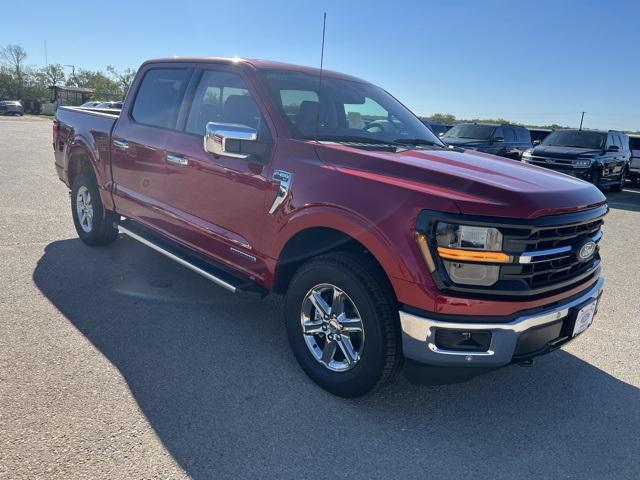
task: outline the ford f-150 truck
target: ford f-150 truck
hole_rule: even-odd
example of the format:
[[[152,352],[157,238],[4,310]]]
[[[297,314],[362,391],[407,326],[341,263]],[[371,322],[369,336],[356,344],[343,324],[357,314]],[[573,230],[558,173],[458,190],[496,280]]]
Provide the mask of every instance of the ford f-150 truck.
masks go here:
[[[447,148],[419,119],[385,90],[351,76],[269,61],[215,58],[176,58],[147,61],[139,70],[120,113],[69,107],[59,108],[52,128],[57,175],[71,189],[71,209],[78,236],[88,245],[106,245],[123,233],[244,298],[262,298],[270,292],[283,295],[286,329],[293,353],[308,376],[331,393],[347,397],[361,395],[390,380],[402,367],[413,382],[427,384],[461,381],[493,369],[515,363],[531,363],[533,357],[555,350],[585,330],[594,319],[603,286],[599,245],[607,204],[602,192],[587,182],[552,171],[479,152]]]

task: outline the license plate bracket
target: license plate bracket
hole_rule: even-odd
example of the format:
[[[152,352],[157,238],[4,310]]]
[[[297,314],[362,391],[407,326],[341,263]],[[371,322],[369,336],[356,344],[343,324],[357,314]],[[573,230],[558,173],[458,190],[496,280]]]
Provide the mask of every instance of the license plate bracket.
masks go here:
[[[592,324],[597,311],[597,309],[599,298],[594,298],[574,308],[572,314],[573,319],[570,331],[572,339],[586,330]]]

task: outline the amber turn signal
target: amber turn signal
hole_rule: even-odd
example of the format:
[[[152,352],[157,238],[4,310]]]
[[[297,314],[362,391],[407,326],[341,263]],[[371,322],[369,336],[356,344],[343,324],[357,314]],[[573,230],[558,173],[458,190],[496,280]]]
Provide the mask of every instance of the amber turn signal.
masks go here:
[[[485,251],[480,251],[457,249],[442,247],[438,247],[437,250],[441,258],[454,261],[466,261],[492,263],[509,263],[513,260],[511,256],[503,252]]]
[[[436,269],[427,241],[426,236],[421,233],[416,233],[416,237],[419,248],[427,265],[429,272],[433,273]]]

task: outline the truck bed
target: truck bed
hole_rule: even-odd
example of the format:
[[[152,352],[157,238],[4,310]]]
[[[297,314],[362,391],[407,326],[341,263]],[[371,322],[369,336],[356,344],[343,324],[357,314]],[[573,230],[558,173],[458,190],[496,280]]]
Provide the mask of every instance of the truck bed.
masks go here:
[[[71,189],[70,170],[78,168],[73,159],[80,155],[89,159],[93,163],[98,183],[101,189],[106,189],[111,182],[111,178],[109,166],[111,133],[119,116],[119,110],[92,109],[77,107],[60,107],[57,111],[54,123],[54,141],[55,165],[59,178]]]

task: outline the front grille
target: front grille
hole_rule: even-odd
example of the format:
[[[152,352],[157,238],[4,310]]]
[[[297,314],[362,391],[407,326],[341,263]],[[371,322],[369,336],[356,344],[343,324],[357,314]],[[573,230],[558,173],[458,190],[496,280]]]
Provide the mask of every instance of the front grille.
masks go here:
[[[434,231],[438,221],[498,228],[503,236],[503,250],[514,258],[513,263],[501,265],[497,283],[487,287],[460,285],[451,281],[441,260],[435,251],[433,253],[438,265],[435,275],[436,282],[443,289],[481,295],[485,294],[512,297],[528,297],[562,291],[590,281],[599,274],[600,266],[599,244],[602,234],[603,218],[609,210],[607,206],[597,208],[573,214],[544,217],[530,221],[474,217],[459,215],[444,215],[433,212],[423,212],[418,221],[418,230],[428,235],[431,240],[429,245],[435,245]],[[580,248],[590,240],[596,243],[595,253],[586,260],[581,260],[578,255]]]
[[[542,165],[549,165],[568,166],[572,166],[573,162],[571,159],[564,159],[548,157],[536,156],[531,156],[529,161]]]
[[[544,228],[527,229],[517,234],[505,234],[503,246],[505,251],[520,257],[532,258],[526,263],[506,265],[501,268],[500,279],[515,284],[510,287],[525,290],[551,286],[587,276],[598,268],[600,261],[598,248],[589,261],[580,260],[577,255],[577,250],[585,241],[592,240],[598,243],[602,235],[603,218],[599,217],[582,223],[565,226],[555,226]],[[544,256],[540,254],[550,252]]]

